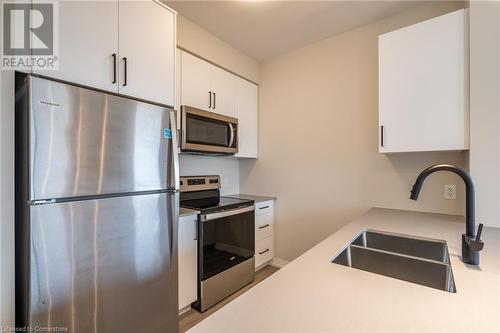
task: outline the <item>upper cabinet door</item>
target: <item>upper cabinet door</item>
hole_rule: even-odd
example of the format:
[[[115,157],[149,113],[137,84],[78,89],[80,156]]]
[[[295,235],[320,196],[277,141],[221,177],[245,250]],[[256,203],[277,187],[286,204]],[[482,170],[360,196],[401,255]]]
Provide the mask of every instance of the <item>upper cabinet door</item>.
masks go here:
[[[433,150],[464,150],[469,148],[468,129],[468,70],[467,11],[460,10],[379,36],[379,152],[435,151]]]
[[[175,75],[176,23],[176,14],[164,6],[154,1],[119,1],[119,8],[119,62],[120,72],[119,91],[123,94],[168,105],[174,106]]]
[[[114,92],[118,92],[118,76],[115,83],[114,53],[118,58],[118,1],[58,1],[59,19],[59,66],[58,70],[34,70],[35,73]]]
[[[211,77],[212,65],[186,52],[181,51],[181,105],[185,105],[208,111],[213,111],[213,97],[211,89]]]
[[[258,108],[257,104],[258,98],[258,86],[241,78],[235,78],[235,90],[236,116],[238,119],[239,143],[239,152],[235,155],[238,157],[257,158],[258,134],[258,123],[257,112]]]
[[[235,80],[236,76],[222,69],[212,65],[212,81],[211,88],[214,94],[213,97],[213,102],[212,111],[221,114],[232,117],[235,117]]]

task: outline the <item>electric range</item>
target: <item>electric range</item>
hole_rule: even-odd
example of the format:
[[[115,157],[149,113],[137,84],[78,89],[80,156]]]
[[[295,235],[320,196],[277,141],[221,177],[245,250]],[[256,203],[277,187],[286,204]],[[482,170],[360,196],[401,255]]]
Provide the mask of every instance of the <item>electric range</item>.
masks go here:
[[[194,308],[202,312],[239,289],[252,282],[255,276],[254,266],[255,240],[255,208],[253,200],[220,196],[220,189],[221,185],[219,176],[190,176],[180,178],[181,191],[180,200],[181,207],[199,210],[198,221],[198,300],[192,304]]]

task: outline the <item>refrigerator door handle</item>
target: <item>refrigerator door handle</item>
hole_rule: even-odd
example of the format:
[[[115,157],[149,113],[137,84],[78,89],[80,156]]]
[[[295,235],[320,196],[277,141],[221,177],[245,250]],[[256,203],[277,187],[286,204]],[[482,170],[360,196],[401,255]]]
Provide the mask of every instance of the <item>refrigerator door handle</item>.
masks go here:
[[[167,209],[170,214],[168,224],[169,239],[170,251],[170,262],[174,262],[174,251],[177,256],[177,245],[178,223],[179,199],[179,193],[174,193],[168,201],[167,205]]]
[[[174,187],[175,191],[180,189],[179,180],[180,182],[179,176],[179,172],[178,149],[177,128],[176,115],[176,111],[172,110],[170,113],[170,124],[172,136],[171,141],[172,149],[173,175],[174,183]]]

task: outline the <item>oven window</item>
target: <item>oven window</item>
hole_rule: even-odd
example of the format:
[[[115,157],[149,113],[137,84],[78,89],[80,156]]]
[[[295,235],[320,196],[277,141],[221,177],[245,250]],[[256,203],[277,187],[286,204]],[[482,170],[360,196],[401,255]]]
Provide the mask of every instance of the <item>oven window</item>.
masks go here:
[[[228,123],[192,114],[187,113],[186,120],[186,141],[189,143],[220,146],[227,147],[229,143],[229,136],[230,136]]]
[[[203,246],[200,249],[201,278],[204,280],[242,262],[253,257],[255,249],[255,216],[254,211],[252,211],[214,220],[201,222],[202,231],[201,234]]]

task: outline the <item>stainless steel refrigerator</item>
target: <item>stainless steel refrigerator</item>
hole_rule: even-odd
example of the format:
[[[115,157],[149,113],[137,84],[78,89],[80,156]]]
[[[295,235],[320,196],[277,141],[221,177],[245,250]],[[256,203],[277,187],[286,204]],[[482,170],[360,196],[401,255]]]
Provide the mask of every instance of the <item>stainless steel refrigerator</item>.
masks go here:
[[[30,75],[18,74],[16,78],[16,326],[66,328],[70,332],[177,332],[178,320],[177,234],[178,226],[178,169],[175,113],[171,108]]]

